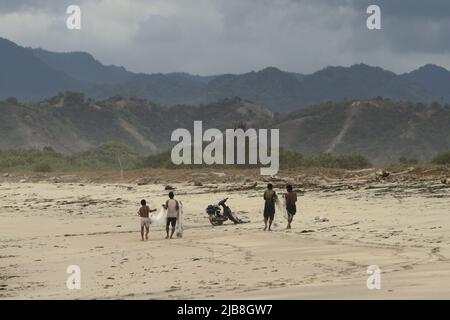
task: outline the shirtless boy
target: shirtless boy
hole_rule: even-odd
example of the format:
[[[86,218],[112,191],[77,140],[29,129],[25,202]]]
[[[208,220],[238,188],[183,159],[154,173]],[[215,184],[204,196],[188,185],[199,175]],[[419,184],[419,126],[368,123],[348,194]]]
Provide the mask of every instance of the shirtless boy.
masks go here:
[[[141,200],[141,206],[138,211],[138,215],[140,216],[141,232],[141,240],[144,241],[144,226],[146,230],[145,236],[145,240],[148,240],[149,228],[151,222],[149,217],[149,213],[157,211],[154,208],[152,211],[146,203],[146,200]]]

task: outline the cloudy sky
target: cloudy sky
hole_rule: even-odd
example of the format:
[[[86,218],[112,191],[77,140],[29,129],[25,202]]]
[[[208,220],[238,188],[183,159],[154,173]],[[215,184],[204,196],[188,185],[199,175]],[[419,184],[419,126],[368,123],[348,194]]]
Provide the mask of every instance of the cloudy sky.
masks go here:
[[[450,69],[450,0],[225,0],[4,0],[0,0],[0,35],[24,46],[39,47],[55,51],[88,51],[103,63],[121,65],[132,71],[148,73],[182,71],[198,74],[238,73],[261,69],[267,66],[275,66],[285,70],[306,73],[310,73],[329,65],[349,65],[362,62],[383,67],[399,73],[411,70],[426,63],[435,63]],[[82,11],[82,29],[78,31],[68,30],[65,25],[66,9],[69,4],[78,4]],[[366,26],[367,8],[371,4],[380,5],[382,12],[382,30],[369,31]]]

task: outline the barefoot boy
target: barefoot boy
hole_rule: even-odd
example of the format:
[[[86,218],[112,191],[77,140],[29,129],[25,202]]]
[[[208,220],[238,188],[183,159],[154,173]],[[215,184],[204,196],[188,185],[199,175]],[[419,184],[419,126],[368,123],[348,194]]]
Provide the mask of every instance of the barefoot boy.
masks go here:
[[[141,240],[144,241],[144,226],[146,230],[145,236],[145,240],[148,240],[149,228],[151,221],[150,223],[149,213],[157,211],[154,208],[152,211],[146,203],[146,200],[141,200],[141,206],[139,210],[138,209],[138,214],[140,217],[141,221]]]

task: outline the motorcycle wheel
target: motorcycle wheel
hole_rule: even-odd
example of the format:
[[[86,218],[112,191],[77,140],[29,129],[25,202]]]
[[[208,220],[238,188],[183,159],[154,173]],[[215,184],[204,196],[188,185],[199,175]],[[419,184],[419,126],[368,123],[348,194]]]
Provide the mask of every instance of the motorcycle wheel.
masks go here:
[[[218,226],[223,224],[223,221],[217,220],[214,219],[212,215],[210,215],[209,218],[210,223],[214,226]]]

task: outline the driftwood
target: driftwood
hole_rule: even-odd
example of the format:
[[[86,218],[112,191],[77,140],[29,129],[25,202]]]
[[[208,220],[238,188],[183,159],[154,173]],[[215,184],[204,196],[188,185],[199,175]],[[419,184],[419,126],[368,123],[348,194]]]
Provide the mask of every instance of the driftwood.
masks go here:
[[[235,185],[224,188],[216,188],[212,190],[210,188],[209,191],[210,193],[229,192],[244,191],[249,190],[256,189],[256,188],[258,184],[259,183],[255,182],[250,185]]]
[[[389,174],[392,176],[398,176],[410,173],[415,170],[413,169],[415,168],[409,168],[406,170],[394,173]]]
[[[390,176],[392,174],[386,170],[382,170],[380,171],[379,171],[376,173],[377,177],[382,178],[386,178]]]
[[[152,181],[151,179],[147,177],[145,177],[138,179],[136,182],[136,183],[138,186],[147,185],[151,183]]]
[[[233,190],[238,191],[242,191],[254,189],[257,187],[258,183],[256,182],[252,183],[254,184],[249,185],[245,185],[235,188],[234,187],[230,189]]]

